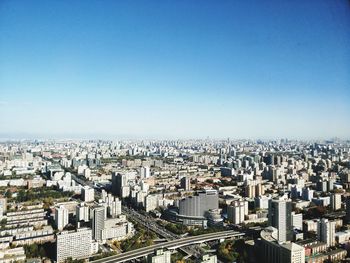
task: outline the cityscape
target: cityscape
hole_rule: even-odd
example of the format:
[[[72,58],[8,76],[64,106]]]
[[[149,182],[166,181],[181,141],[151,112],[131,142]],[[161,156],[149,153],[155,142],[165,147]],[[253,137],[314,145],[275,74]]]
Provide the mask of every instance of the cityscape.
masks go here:
[[[350,4],[346,0],[274,1],[187,0],[183,1],[96,1],[0,0],[0,263],[113,263],[311,263],[350,262]]]

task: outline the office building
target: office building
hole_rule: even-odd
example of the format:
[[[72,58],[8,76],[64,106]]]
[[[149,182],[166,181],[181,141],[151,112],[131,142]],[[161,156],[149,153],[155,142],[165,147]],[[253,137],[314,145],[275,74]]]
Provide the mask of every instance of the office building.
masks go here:
[[[103,206],[97,206],[92,209],[92,238],[97,241],[101,242],[102,240],[102,232],[104,228],[105,216],[105,207]]]
[[[168,215],[174,220],[181,222],[186,225],[200,225],[203,227],[207,226],[208,219],[207,217],[211,214],[207,212],[211,210],[213,211],[218,209],[218,205],[219,201],[218,198],[218,194],[216,190],[208,190],[196,193],[196,195],[187,197],[179,201],[179,207],[178,211],[170,210],[168,211]]]
[[[208,190],[206,191],[197,193],[197,195],[191,196],[183,199],[179,201],[179,214],[189,216],[202,217],[204,216],[206,211],[208,211],[212,209],[218,209],[218,195],[216,190]]]
[[[69,214],[67,209],[63,206],[60,206],[55,208],[55,220],[57,229],[61,231],[61,229],[62,231],[67,224],[68,224],[69,220]]]
[[[275,227],[278,231],[278,240],[282,242],[288,241],[292,240],[292,218],[291,214],[292,210],[292,204],[290,200],[278,199],[272,199],[269,201],[268,218],[269,226],[271,226]]]

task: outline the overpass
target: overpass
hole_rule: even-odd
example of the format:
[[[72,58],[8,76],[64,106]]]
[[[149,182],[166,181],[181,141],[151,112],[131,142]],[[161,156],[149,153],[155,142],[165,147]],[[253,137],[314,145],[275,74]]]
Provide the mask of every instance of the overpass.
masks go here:
[[[221,239],[231,238],[244,236],[244,233],[240,233],[235,231],[230,230],[228,231],[224,231],[207,234],[196,236],[183,238],[169,241],[142,248],[130,251],[116,255],[96,260],[90,262],[100,263],[104,262],[109,263],[114,263],[123,262],[134,259],[146,256],[153,253],[157,249],[175,249],[190,245]]]

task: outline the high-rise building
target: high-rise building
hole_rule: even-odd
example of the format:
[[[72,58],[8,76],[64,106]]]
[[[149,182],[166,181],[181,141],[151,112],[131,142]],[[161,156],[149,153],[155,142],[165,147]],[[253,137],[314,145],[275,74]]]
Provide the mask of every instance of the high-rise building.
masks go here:
[[[82,198],[84,202],[93,202],[94,200],[94,189],[88,186],[84,186],[81,191]]]
[[[116,217],[121,214],[122,211],[121,208],[122,207],[121,202],[117,197],[113,202],[112,201],[108,207],[109,214],[112,218]]]
[[[264,185],[263,187],[262,183],[257,183],[255,187],[255,195],[258,196],[263,196],[265,192]]]
[[[292,212],[292,225],[294,229],[302,230],[303,228],[303,217],[302,213],[297,214],[294,212]]]
[[[146,166],[145,167],[141,167],[140,170],[140,175],[141,179],[149,178],[150,176],[150,167]]]
[[[84,171],[84,176],[86,179],[90,179],[91,175],[91,171],[90,168],[86,168]]]
[[[90,221],[89,211],[89,207],[84,204],[85,203],[80,203],[82,204],[78,204],[76,208],[76,215],[77,221],[81,221],[88,222]]]
[[[336,222],[327,220],[329,219],[324,219],[319,220],[317,227],[317,234],[318,240],[319,240],[326,243],[328,247],[329,246],[334,246],[335,244],[335,232]]]
[[[92,244],[92,233],[91,229],[87,228],[81,228],[74,231],[64,231],[56,235],[56,259],[57,263],[64,262],[69,258],[74,259],[72,260],[78,259],[82,259],[87,258],[91,255],[92,249],[91,250]]]
[[[245,186],[245,196],[249,198],[254,198],[256,195],[256,186],[253,184],[249,184]]]
[[[92,236],[94,240],[98,241],[102,241],[102,232],[104,228],[105,216],[105,207],[103,206],[97,206],[92,209]]]
[[[282,242],[288,241],[292,240],[292,218],[291,214],[292,210],[292,204],[290,200],[278,199],[272,199],[269,201],[268,218],[269,225],[275,227],[278,231],[278,240]]]
[[[233,201],[227,208],[227,213],[228,219],[231,223],[236,224],[240,224],[244,222],[244,218],[246,213],[245,210],[247,209],[246,204],[247,203],[248,205],[248,202],[241,200],[236,200],[238,201]]]
[[[122,198],[126,197],[123,188],[126,187],[127,187],[128,181],[128,176],[127,174],[113,173],[112,178],[112,192],[113,194]]]
[[[332,193],[330,197],[330,205],[332,210],[335,211],[341,209],[341,194],[336,193]]]
[[[67,224],[68,224],[69,220],[69,214],[67,209],[63,206],[60,206],[55,208],[55,220],[57,229],[61,231],[61,229],[62,231]]]
[[[161,249],[155,251],[155,255],[149,255],[148,258],[147,262],[150,263],[171,263],[171,252],[169,251],[165,251]]]
[[[317,190],[323,192],[327,192],[327,190],[328,182],[325,180],[319,180],[316,184],[316,186]]]
[[[185,176],[186,177],[182,177],[180,181],[181,188],[185,190],[185,191],[189,191],[191,187],[190,186],[190,178],[189,178]]]
[[[302,196],[301,196],[303,200],[310,201],[314,198],[313,197],[314,190],[310,190],[309,188],[305,187],[303,188],[302,189]]]

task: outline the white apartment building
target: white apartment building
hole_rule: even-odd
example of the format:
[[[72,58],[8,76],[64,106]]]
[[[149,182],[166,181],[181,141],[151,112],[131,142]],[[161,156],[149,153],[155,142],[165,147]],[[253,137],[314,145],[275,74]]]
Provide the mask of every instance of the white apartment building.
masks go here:
[[[94,200],[94,189],[88,186],[84,186],[81,190],[81,195],[84,202],[93,202]]]
[[[63,262],[68,258],[77,259],[81,259],[89,257],[92,253],[92,230],[89,228],[81,228],[74,231],[64,231],[56,235],[56,260],[58,263]]]
[[[236,200],[238,201],[233,201],[227,208],[227,212],[228,220],[234,224],[240,224],[244,222],[244,218],[246,213],[248,213],[248,209],[246,209],[246,203],[249,204],[245,201],[241,200]]]
[[[69,216],[68,211],[64,206],[60,206],[55,208],[55,220],[57,229],[61,231],[62,230],[63,230],[66,225],[67,225],[69,221],[68,222]]]
[[[82,204],[77,205],[76,210],[76,215],[77,221],[81,221],[88,222],[90,221],[90,214],[89,210],[90,210],[88,206],[87,207],[84,203],[80,203]]]
[[[292,212],[292,225],[294,229],[302,230],[303,228],[303,218],[302,213],[298,214],[297,214],[294,212]]]

